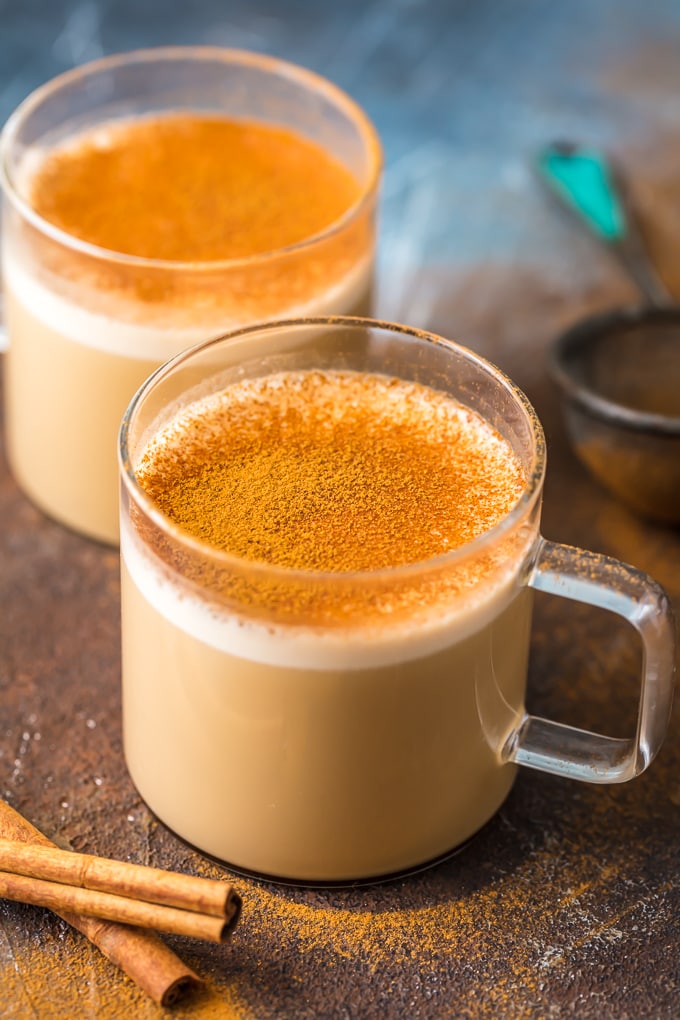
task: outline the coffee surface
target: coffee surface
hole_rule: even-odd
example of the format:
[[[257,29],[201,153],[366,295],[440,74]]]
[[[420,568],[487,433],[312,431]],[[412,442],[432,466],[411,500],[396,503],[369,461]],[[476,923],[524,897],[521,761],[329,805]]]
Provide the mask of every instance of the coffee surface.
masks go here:
[[[112,251],[155,259],[199,262],[243,258],[287,247],[317,235],[339,219],[355,202],[361,189],[352,175],[323,148],[295,132],[259,122],[196,114],[177,114],[108,123],[69,140],[49,153],[31,177],[30,200],[37,213],[72,236]]]
[[[509,444],[482,418],[442,393],[419,384],[371,374],[313,371],[275,375],[234,385],[187,408],[152,440],[135,469],[141,485],[165,514],[184,529],[210,545],[247,559],[293,568],[327,571],[373,570],[426,560],[466,544],[498,523],[514,507],[526,484],[523,470]]]

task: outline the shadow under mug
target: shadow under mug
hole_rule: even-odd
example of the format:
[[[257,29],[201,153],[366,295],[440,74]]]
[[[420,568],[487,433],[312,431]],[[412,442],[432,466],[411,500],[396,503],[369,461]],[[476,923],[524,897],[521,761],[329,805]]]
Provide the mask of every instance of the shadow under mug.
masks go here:
[[[674,665],[674,627],[667,597],[657,583],[634,568],[603,556],[547,541],[538,532],[546,450],[541,425],[523,393],[493,365],[453,342],[407,327],[365,319],[317,318],[250,327],[200,345],[171,361],[144,383],[127,410],[120,435],[124,743],[128,767],[139,792],[158,817],[187,842],[234,868],[286,880],[315,883],[366,880],[415,869],[461,846],[491,818],[508,795],[519,764],[591,783],[621,783],[634,777],[650,763],[664,738],[671,705]],[[233,557],[192,538],[161,513],[138,483],[134,470],[150,437],[191,402],[241,380],[303,370],[374,372],[425,384],[472,408],[503,435],[521,461],[527,483],[520,499],[498,525],[464,547],[426,562],[353,574],[292,570]],[[631,738],[604,736],[529,715],[524,708],[533,588],[612,610],[640,633],[644,650],[637,731]],[[446,581],[447,599],[443,606],[401,596],[439,590]],[[373,607],[389,604],[396,592],[410,609],[372,618]],[[358,610],[333,624],[333,606],[358,606]]]

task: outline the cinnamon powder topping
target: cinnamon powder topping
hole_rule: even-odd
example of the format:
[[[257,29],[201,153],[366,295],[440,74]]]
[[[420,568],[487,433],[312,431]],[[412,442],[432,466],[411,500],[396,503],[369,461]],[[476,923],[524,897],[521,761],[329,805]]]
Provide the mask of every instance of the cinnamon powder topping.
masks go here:
[[[152,440],[136,470],[140,483],[164,513],[184,529],[214,547],[244,558],[292,568],[325,571],[366,571],[426,560],[465,544],[497,524],[515,505],[526,484],[522,468],[512,449],[487,422],[446,395],[419,384],[371,374],[313,371],[289,373],[238,383],[191,406]]]
[[[31,180],[31,204],[42,217],[75,237],[109,250],[153,259],[205,262],[246,257],[283,248],[312,237],[334,223],[354,204],[361,190],[358,183],[347,170],[319,145],[289,130],[257,122],[191,113],[167,115],[109,124],[89,132],[50,152]]]

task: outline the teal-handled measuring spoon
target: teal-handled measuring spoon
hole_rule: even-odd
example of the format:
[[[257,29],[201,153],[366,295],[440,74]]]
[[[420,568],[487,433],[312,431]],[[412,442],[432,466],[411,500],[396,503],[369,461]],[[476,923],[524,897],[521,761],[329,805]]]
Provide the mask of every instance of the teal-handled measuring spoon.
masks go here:
[[[567,432],[577,455],[600,482],[641,516],[669,524],[680,524],[680,309],[660,279],[648,255],[621,173],[602,152],[570,143],[552,143],[538,153],[535,166],[542,181],[580,221],[619,260],[642,295],[642,303],[598,313],[575,323],[557,338],[550,351],[549,368],[562,393]]]
[[[649,256],[630,201],[625,180],[618,167],[600,151],[568,142],[556,142],[548,145],[538,152],[535,165],[542,180],[550,189],[579,219],[591,234],[616,255],[647,303],[656,307],[665,307],[674,301],[658,274]]]

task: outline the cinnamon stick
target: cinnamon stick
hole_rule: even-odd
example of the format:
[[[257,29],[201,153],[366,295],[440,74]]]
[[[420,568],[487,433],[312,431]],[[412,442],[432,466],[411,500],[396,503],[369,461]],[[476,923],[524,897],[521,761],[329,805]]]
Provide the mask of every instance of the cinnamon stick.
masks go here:
[[[231,931],[231,923],[213,916],[146,902],[106,893],[39,879],[15,873],[0,872],[0,897],[50,909],[59,913],[65,910],[88,916],[170,933],[199,938],[215,942],[223,942]]]
[[[227,922],[229,932],[233,930],[240,912],[240,898],[230,883],[167,871],[161,869],[43,846],[31,845],[0,837],[0,871],[111,894],[132,899],[212,916]]]
[[[58,915],[67,923],[81,932],[102,952],[105,957],[121,969],[147,994],[162,1007],[174,1005],[188,991],[201,985],[202,981],[197,974],[182,962],[155,932],[77,914],[67,910],[57,910]],[[0,800],[0,832],[2,836],[19,841],[43,846],[56,847],[43,834],[4,801]]]

